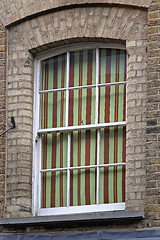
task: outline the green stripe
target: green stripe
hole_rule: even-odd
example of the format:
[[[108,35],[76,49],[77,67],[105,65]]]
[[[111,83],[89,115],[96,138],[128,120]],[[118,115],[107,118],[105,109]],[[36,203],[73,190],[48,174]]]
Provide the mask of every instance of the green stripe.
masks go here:
[[[109,163],[114,163],[114,128],[109,128]],[[109,203],[113,203],[114,201],[114,179],[113,168],[111,167],[109,167],[109,187],[108,185],[109,191]]]
[[[81,205],[85,205],[85,170],[83,169],[80,174],[81,176],[81,189],[80,193],[81,199]],[[85,166],[85,141],[86,131],[82,131],[81,134],[81,166]]]
[[[55,187],[55,207],[59,207],[60,205],[60,172],[56,172]],[[60,168],[60,133],[57,133],[57,137],[56,150],[56,168]]]
[[[101,78],[101,83],[105,83],[106,81],[106,49],[102,49],[100,50],[101,54],[100,62],[101,66],[100,70]]]
[[[105,121],[105,87],[101,87],[100,90],[100,110],[99,108],[100,114],[100,123],[104,123]],[[101,50],[101,67],[100,71],[101,75],[101,83],[105,83],[106,81],[106,57],[105,59],[106,54],[106,50]]]
[[[123,127],[118,127],[118,154],[117,152],[118,156],[118,163],[121,163],[122,161],[123,145]],[[122,167],[118,167],[117,170],[117,194],[118,202],[122,202]]]
[[[118,121],[123,121],[123,117],[124,101],[124,85],[120,85],[119,88],[119,97],[118,114]],[[124,128],[120,127],[118,129],[118,163],[120,163],[124,160],[122,158],[123,150],[123,129]],[[122,167],[118,167],[117,170],[117,192],[118,202],[122,202]],[[124,81],[124,75],[125,57],[125,53],[122,49],[120,52],[119,75],[119,81]]]
[[[95,124],[95,116],[96,102],[96,88],[92,88],[91,103],[91,124]]]
[[[96,50],[93,50],[93,54],[92,67],[92,84],[96,84]]]
[[[68,135],[67,133],[63,133],[63,167],[67,167],[67,160],[68,144]],[[67,175],[66,173],[68,172],[64,171],[63,178],[63,206],[67,206]]]
[[[73,206],[79,205],[78,204],[78,170],[74,170],[73,173]],[[73,166],[78,166],[78,132],[73,132]]]
[[[51,106],[53,105],[53,95],[52,93],[48,93],[48,104],[47,121],[47,127],[52,127],[52,118],[53,110]],[[52,137],[51,135],[47,135],[47,168],[51,168],[52,166]],[[51,173],[48,173],[46,179],[46,207],[50,207],[51,201]],[[48,60],[48,89],[54,88],[53,87],[53,63],[51,59],[49,62]]]
[[[40,95],[41,97],[41,108],[42,106],[41,113],[41,128],[44,128],[44,94]],[[43,70],[42,74],[43,72],[42,79],[42,90],[44,90],[45,82],[45,65],[43,60],[42,65]]]
[[[79,205],[78,204],[78,195],[77,197],[78,189],[78,170],[74,170],[73,173],[73,206]],[[78,90],[74,90],[74,94],[73,109],[73,125],[78,125],[78,103],[79,99],[78,94]],[[73,166],[78,166],[78,136],[77,132],[73,132]],[[79,52],[75,52],[74,59],[74,86],[78,86],[79,84]]]
[[[100,183],[99,190],[100,188],[99,197],[99,203],[102,204],[104,203],[104,168],[100,168],[100,178],[99,185]],[[105,148],[104,143],[104,129],[101,129],[100,134],[100,164],[103,164],[104,162],[104,146]]]
[[[81,204],[81,205],[85,205],[85,170],[81,170],[80,176],[81,176],[80,190]],[[82,79],[82,85],[87,85],[87,57],[88,52],[86,51],[84,51],[83,54],[83,62]],[[85,166],[85,139],[86,133],[87,132],[83,131],[81,133],[81,166]],[[86,124],[86,102],[87,90],[85,89],[83,90],[82,91],[82,118],[83,124]]]
[[[120,50],[120,58],[119,73],[119,80],[120,82],[126,80],[124,78],[124,74],[125,64],[126,52],[124,50]]]
[[[90,165],[95,165],[96,161],[95,163],[95,158],[96,142],[96,131],[94,130],[91,131],[90,142]],[[97,170],[93,169],[90,169],[90,200],[91,204],[95,204],[96,203],[95,200],[96,193],[95,192],[95,183],[96,185],[95,176],[95,171]]]

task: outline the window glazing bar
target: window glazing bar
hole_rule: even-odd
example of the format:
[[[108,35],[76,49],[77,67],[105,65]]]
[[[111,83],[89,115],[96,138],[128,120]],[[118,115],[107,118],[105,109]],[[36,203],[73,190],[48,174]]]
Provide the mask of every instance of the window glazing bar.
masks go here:
[[[89,165],[85,166],[80,166],[61,168],[45,169],[40,170],[40,172],[53,172],[60,171],[69,170],[67,169],[71,170],[84,169],[98,168],[97,167],[97,165]],[[102,164],[98,165],[99,168],[104,167],[113,167],[118,166],[116,167],[121,166],[123,166],[127,164],[124,162],[121,163],[117,163],[107,164]]]
[[[39,92],[40,94],[43,93],[57,92],[61,91],[72,90],[85,89],[89,88],[102,87],[109,86],[122,85],[128,83],[125,81],[121,82],[107,83],[103,83],[99,84],[99,83],[91,85],[79,86],[72,87],[62,88],[56,89],[44,90],[40,90]]]
[[[50,134],[60,132],[68,132],[75,131],[88,130],[104,128],[111,127],[121,126],[125,126],[126,125],[126,121],[121,121],[123,122],[115,122],[107,123],[91,124],[86,125],[72,126],[64,127],[54,128],[50,128],[42,129],[38,130],[38,134]]]

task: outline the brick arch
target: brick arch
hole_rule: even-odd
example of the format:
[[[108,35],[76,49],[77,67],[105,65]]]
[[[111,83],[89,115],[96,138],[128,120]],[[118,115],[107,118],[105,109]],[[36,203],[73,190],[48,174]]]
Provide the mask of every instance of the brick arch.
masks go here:
[[[59,44],[59,42],[64,42],[66,43],[70,41],[70,39],[79,39],[78,41],[89,38],[94,40],[95,38],[103,40],[112,39],[124,41],[128,41],[132,40],[136,38],[141,38],[145,31],[146,26],[141,27],[145,29],[140,32],[138,31],[139,25],[147,16],[146,11],[137,9],[124,8],[112,7],[105,8],[99,7],[93,7],[91,8],[78,8],[66,10],[62,12],[57,12],[38,17],[31,20],[25,22],[14,28],[17,33],[25,46],[29,50],[34,52],[43,51],[50,47],[53,47]]]
[[[14,0],[7,0],[5,1],[1,1],[0,6],[0,15],[5,26],[8,26],[12,24],[16,24],[20,21],[30,18],[32,18],[34,14],[35,15],[41,14],[42,15],[45,13],[53,11],[58,11],[56,10],[61,9],[77,7],[80,5],[90,5],[96,4],[100,5],[100,4],[104,5],[111,4],[109,5],[129,6],[143,8],[148,8],[153,0],[147,0],[143,1],[133,0],[127,1],[129,0],[78,0],[80,1],[74,0],[70,0],[66,1],[60,0],[54,0],[56,1],[48,0],[42,1],[38,0],[34,1],[35,0],[30,0],[29,2],[25,0],[16,1]]]

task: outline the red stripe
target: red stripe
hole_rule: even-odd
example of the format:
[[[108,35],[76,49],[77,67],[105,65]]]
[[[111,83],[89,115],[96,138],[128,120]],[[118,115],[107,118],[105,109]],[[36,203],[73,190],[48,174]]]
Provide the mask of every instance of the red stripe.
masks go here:
[[[57,127],[57,92],[53,93],[53,107],[52,128]],[[52,135],[52,168],[56,168],[56,157],[57,139],[57,134],[53,134],[55,135]],[[55,188],[56,174],[57,173],[53,172],[51,174],[51,207],[55,207]],[[53,66],[53,88],[55,89],[57,88],[58,72],[58,61],[57,57],[54,57]]]
[[[78,112],[78,125],[81,125],[82,115],[82,89],[80,89],[79,91],[79,95]],[[83,52],[80,52],[79,57],[79,86],[82,86],[82,79],[83,63]],[[78,166],[81,166],[81,131],[78,131]],[[81,186],[81,174],[79,169],[78,171],[78,205],[81,205],[81,198],[80,194],[81,190],[80,192]]]
[[[73,111],[74,95],[74,91],[70,91],[69,94],[69,118],[68,120],[69,126],[73,126]],[[74,86],[74,53],[71,53],[70,56],[70,67],[69,82],[69,86],[72,87]],[[73,206],[73,171],[71,171],[70,174],[70,205]],[[70,162],[70,166],[73,166],[73,131],[71,134],[71,147]]]
[[[85,189],[86,205],[90,205],[90,170],[88,169],[86,170],[85,171]],[[91,89],[87,89],[87,93],[86,110],[86,124],[90,124],[91,122],[91,99],[92,91]],[[90,165],[90,144],[91,132],[92,131],[88,130],[86,132],[86,140],[85,157],[85,166]],[[94,51],[90,50],[88,52],[88,61],[87,78],[87,85],[91,85],[92,83],[92,66],[93,56],[93,52]]]
[[[110,129],[106,128],[104,130],[104,163],[107,164],[109,163],[109,130]],[[105,90],[105,122],[109,122],[110,120],[110,87],[106,87]],[[104,172],[104,203],[109,203],[109,191],[108,193],[109,185],[109,171],[107,167]],[[106,83],[110,83],[111,69],[111,51],[112,50],[108,49],[106,51]]]
[[[95,149],[95,165],[97,165],[97,129],[96,131],[96,135],[95,142],[96,140]],[[95,193],[97,193],[97,167],[95,170]],[[95,204],[96,202],[97,194],[95,194]]]
[[[73,171],[70,171],[70,206],[73,206]],[[73,131],[71,134],[71,152],[70,155],[71,153],[70,161],[70,165],[73,166]]]
[[[44,94],[44,128],[47,128],[48,112],[48,94]],[[46,169],[47,167],[47,136],[45,133],[44,138],[44,150],[43,155],[44,153],[43,160],[43,169]],[[46,205],[46,173],[44,173],[43,176],[43,206],[45,209]],[[45,65],[45,90],[49,89],[48,88],[48,63],[46,60]]]
[[[118,127],[115,127],[114,134],[114,163],[117,163],[117,159],[118,155],[117,157],[118,151]],[[118,120],[118,111],[119,95],[119,87],[117,84],[115,87],[115,122],[119,121]],[[117,200],[117,167],[114,167],[114,201],[116,204]],[[119,80],[119,66],[120,52],[118,49],[116,52],[116,82],[120,81]]]
[[[99,85],[101,82],[101,60],[102,62],[101,54],[102,50],[100,50],[99,55]],[[100,92],[101,88],[97,89],[99,90],[99,94],[98,98],[99,96],[98,103],[98,123],[100,123],[100,96],[101,90]]]

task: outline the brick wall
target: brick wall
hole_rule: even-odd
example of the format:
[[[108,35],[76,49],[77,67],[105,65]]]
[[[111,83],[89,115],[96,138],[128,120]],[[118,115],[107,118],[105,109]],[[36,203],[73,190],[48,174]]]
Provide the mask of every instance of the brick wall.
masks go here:
[[[22,0],[20,1],[10,0],[10,8],[8,9],[9,4],[8,0],[0,2],[0,11],[4,25],[8,28],[8,57],[7,80],[7,121],[9,122],[12,115],[15,117],[17,128],[8,134],[7,145],[7,151],[6,172],[7,176],[6,181],[6,217],[32,216],[32,172],[33,156],[32,152],[33,148],[33,106],[34,72],[34,58],[37,53],[59,46],[72,43],[90,41],[100,41],[108,43],[113,41],[126,43],[128,59],[127,88],[127,163],[126,186],[126,210],[146,210],[146,220],[137,227],[154,227],[160,225],[160,210],[159,206],[160,200],[160,163],[159,159],[160,155],[160,109],[160,94],[159,85],[160,75],[159,71],[160,65],[160,56],[159,47],[160,37],[159,33],[160,19],[160,0],[153,0],[148,13],[148,34],[147,31],[147,8],[150,4],[151,0],[142,1],[134,0],[98,0],[86,0],[81,1],[71,0],[66,2],[68,9],[59,11],[66,1],[61,0],[57,1],[47,0],[44,2],[39,0],[30,1]],[[0,22],[0,80],[1,84],[0,93],[0,131],[4,131],[6,122],[5,114],[5,34],[3,25]],[[3,216],[4,204],[4,190],[5,136],[0,139],[0,216]],[[78,4],[83,4],[89,3],[83,7],[78,8]],[[131,8],[125,7],[125,4],[132,4]],[[146,66],[147,57],[146,46],[148,53],[148,61]],[[25,17],[38,13],[38,14],[28,18]],[[98,1],[99,5],[92,5]],[[108,5],[105,3],[111,3],[116,5]],[[49,10],[48,14],[44,11]],[[22,22],[18,21],[23,18]]]
[[[154,0],[151,5],[149,9],[148,18],[148,63],[147,67],[148,71],[147,88],[147,128],[146,133],[147,139],[147,176],[146,174],[147,179],[146,204],[146,208],[148,220],[147,222],[150,227],[156,226],[160,226],[160,205],[159,207],[160,201],[160,0]]]
[[[5,29],[0,20],[0,134],[4,132],[6,129],[6,38]],[[5,155],[6,145],[6,137],[5,135],[1,137],[0,138],[0,217],[2,217],[4,212],[5,198],[5,161],[6,153]]]
[[[123,7],[95,7],[89,6],[86,8],[76,8],[50,13],[43,16],[39,16],[21,23],[8,29],[8,58],[7,81],[7,92],[8,98],[7,102],[8,110],[7,115],[9,120],[12,115],[14,116],[18,127],[8,134],[7,145],[8,149],[7,158],[7,168],[6,209],[6,217],[11,217],[32,216],[32,187],[33,141],[33,112],[34,66],[34,55],[47,49],[66,44],[87,41],[100,41],[108,43],[113,41],[119,43],[126,43],[128,59],[127,90],[127,159],[126,190],[126,210],[144,210],[145,204],[145,164],[146,150],[145,146],[146,142],[146,123],[145,119],[146,105],[146,55],[147,33],[147,13],[146,9],[142,9]]]

